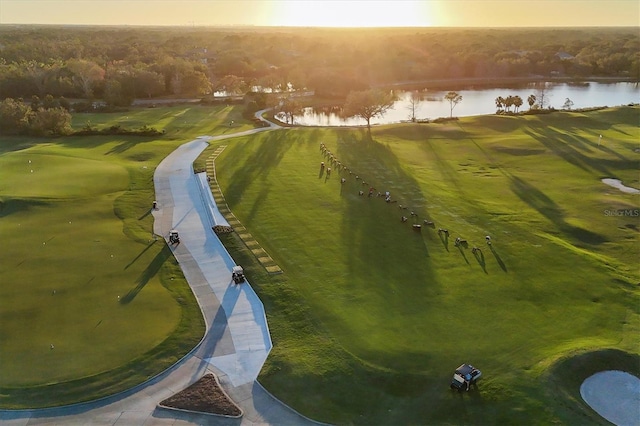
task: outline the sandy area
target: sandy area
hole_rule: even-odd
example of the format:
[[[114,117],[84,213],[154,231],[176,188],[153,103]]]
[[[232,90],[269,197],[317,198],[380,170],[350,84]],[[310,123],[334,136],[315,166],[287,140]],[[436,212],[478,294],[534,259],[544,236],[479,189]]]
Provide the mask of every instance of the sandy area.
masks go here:
[[[609,178],[604,178],[600,180],[607,185],[611,186],[618,189],[623,192],[633,194],[640,194],[640,190],[630,187],[623,185],[621,181],[617,179]]]
[[[595,374],[586,379],[580,387],[580,393],[585,402],[595,411],[607,420],[618,426],[635,426],[640,425],[640,379],[628,373],[620,371],[604,371]]]

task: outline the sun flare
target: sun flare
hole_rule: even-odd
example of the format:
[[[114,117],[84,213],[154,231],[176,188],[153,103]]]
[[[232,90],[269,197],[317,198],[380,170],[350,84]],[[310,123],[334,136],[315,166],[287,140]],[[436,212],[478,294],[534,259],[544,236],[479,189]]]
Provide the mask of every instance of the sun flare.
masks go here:
[[[425,27],[433,24],[430,12],[430,2],[420,1],[388,1],[378,0],[368,1],[362,0],[326,1],[309,0],[311,1],[291,1],[281,2],[276,14],[273,19],[274,25],[285,26],[343,27]]]

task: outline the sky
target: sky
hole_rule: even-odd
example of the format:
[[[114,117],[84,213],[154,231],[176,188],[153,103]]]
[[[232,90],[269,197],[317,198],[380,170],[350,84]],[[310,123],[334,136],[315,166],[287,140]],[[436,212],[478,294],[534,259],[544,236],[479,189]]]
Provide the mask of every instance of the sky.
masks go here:
[[[0,24],[65,24],[88,25],[156,25],[187,26],[259,26],[398,27],[503,27],[640,26],[640,0],[634,0],[265,0],[0,0]]]

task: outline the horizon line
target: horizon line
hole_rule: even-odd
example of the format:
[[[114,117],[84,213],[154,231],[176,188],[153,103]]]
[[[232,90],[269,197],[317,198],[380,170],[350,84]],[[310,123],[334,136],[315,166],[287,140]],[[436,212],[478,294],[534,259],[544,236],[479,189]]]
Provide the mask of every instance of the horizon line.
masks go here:
[[[552,25],[528,26],[446,26],[435,25],[415,26],[324,26],[302,25],[266,25],[244,24],[132,24],[108,24],[86,23],[0,23],[0,27],[5,26],[31,26],[54,27],[126,27],[149,28],[230,28],[267,28],[272,29],[276,28],[295,29],[332,29],[336,30],[345,29],[351,30],[384,29],[542,29],[575,28],[637,28],[636,26],[630,25],[568,25],[564,26]]]

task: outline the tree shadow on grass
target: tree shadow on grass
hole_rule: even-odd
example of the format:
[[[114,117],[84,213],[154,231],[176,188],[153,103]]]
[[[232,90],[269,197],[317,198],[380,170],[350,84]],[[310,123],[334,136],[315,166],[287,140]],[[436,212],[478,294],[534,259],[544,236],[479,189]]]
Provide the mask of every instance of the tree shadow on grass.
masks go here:
[[[162,136],[154,137],[129,136],[123,140],[117,145],[116,145],[106,152],[105,155],[120,154],[138,145],[138,144],[152,141],[156,140]]]
[[[394,152],[387,145],[371,139],[366,129],[336,131],[337,146],[335,152],[342,163],[359,175],[360,179],[356,180],[354,175],[342,174],[347,179],[341,203],[339,231],[334,239],[349,285],[332,288],[333,293],[344,309],[354,308],[356,312],[362,313],[364,309],[372,322],[380,322],[380,328],[372,332],[378,337],[390,332],[383,318],[388,315],[401,316],[413,314],[418,310],[425,309],[438,293],[440,287],[422,231],[411,227],[419,218],[428,217],[422,190],[415,178],[408,173]],[[385,354],[375,348],[366,354],[367,361],[384,365],[415,366],[415,357],[405,351],[401,353]],[[345,324],[345,335],[354,342],[368,339],[362,332],[366,324]],[[377,196],[376,191],[382,194],[389,190],[392,199],[399,203],[385,202],[384,196]],[[370,187],[375,188],[372,197],[367,197],[367,191]],[[410,209],[399,209],[400,205],[411,205]],[[409,219],[404,222],[399,220],[402,215]],[[418,215],[409,218],[412,210]],[[399,334],[393,338],[403,340]],[[357,342],[352,347],[359,347]]]
[[[164,245],[162,249],[140,275],[137,281],[136,286],[129,291],[125,296],[120,299],[120,304],[127,304],[131,302],[151,279],[156,275],[164,263],[172,254],[172,253],[168,245]]]
[[[589,244],[600,244],[608,241],[604,236],[585,229],[568,224],[565,219],[565,216],[561,208],[550,198],[540,190],[524,180],[513,175],[509,175],[512,190],[518,197],[553,223],[559,230],[580,241]]]
[[[244,193],[252,184],[262,184],[259,194],[246,219],[250,221],[259,210],[262,204],[267,198],[270,189],[268,185],[263,184],[271,171],[277,168],[285,154],[292,147],[291,133],[285,130],[271,131],[252,136],[251,140],[244,143],[235,143],[227,149],[223,164],[219,169],[224,172],[226,164],[239,164],[240,168],[234,166],[235,171],[225,179],[230,184],[224,190],[226,200],[231,209],[241,200]],[[252,152],[247,157],[246,152]]]
[[[0,218],[8,216],[14,213],[24,212],[29,210],[35,207],[42,207],[51,204],[47,201],[31,199],[6,198],[4,199],[0,198]]]
[[[575,135],[558,131],[552,128],[544,127],[525,129],[524,133],[528,135],[539,142],[550,151],[567,162],[585,171],[595,171],[604,176],[612,176],[611,170],[633,170],[637,169],[637,161],[626,157],[603,144],[598,147],[597,143]],[[616,157],[615,159],[607,158],[602,158],[596,155],[597,151],[603,152]]]

